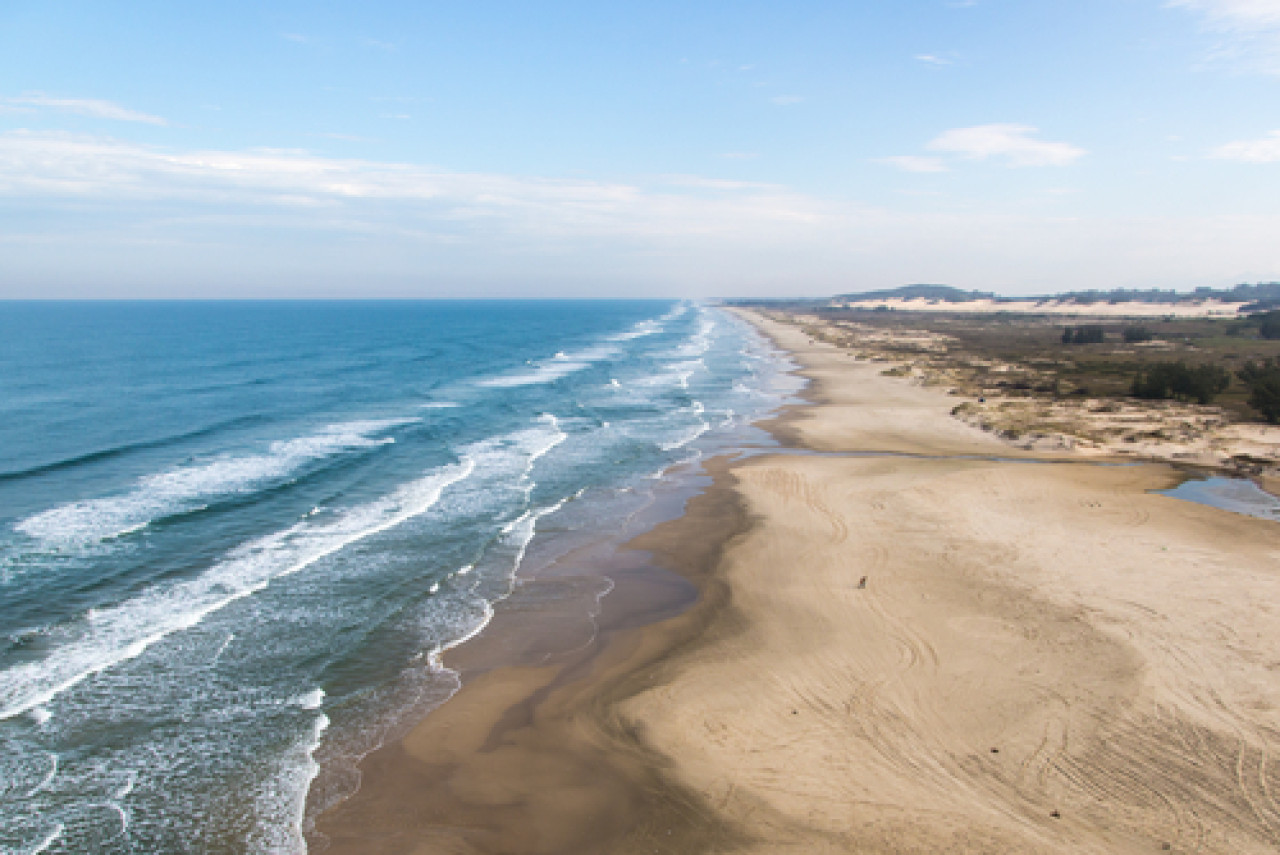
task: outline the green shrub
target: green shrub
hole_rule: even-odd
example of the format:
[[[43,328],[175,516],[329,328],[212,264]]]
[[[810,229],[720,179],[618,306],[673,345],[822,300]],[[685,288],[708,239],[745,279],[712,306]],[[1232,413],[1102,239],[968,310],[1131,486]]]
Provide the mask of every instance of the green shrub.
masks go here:
[[[1131,388],[1131,396],[1146,399],[1163,399],[1172,398],[1184,401],[1194,400],[1200,404],[1209,404],[1217,394],[1226,390],[1230,384],[1230,373],[1220,366],[1206,365],[1191,367],[1180,361],[1155,363],[1135,375]]]
[[[1125,327],[1122,333],[1123,339],[1126,343],[1138,343],[1150,341],[1154,339],[1154,334],[1148,328],[1139,326]]]
[[[1249,405],[1256,410],[1270,423],[1280,423],[1280,364],[1273,359],[1262,363],[1248,363],[1238,372],[1238,376],[1250,389]]]
[[[1276,310],[1264,314],[1258,317],[1259,325],[1259,333],[1262,338],[1271,340],[1280,339],[1280,310]]]
[[[1063,344],[1073,344],[1078,345],[1083,344],[1100,343],[1104,341],[1105,336],[1103,327],[1098,325],[1086,325],[1078,327],[1064,327],[1062,339]]]

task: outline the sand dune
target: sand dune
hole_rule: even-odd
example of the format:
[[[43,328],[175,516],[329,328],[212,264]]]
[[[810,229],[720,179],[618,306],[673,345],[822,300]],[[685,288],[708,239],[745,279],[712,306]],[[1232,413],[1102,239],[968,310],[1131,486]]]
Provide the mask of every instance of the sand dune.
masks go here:
[[[978,314],[992,314],[1003,313],[1122,318],[1131,317],[1235,317],[1249,304],[1244,302],[1226,302],[1214,299],[1164,303],[1141,302],[1137,301],[1081,303],[1072,300],[1046,299],[1005,300],[978,299],[956,302],[948,302],[939,300],[890,298],[886,299],[849,301],[837,299],[836,306],[861,309],[889,309],[912,312],[936,312]]]

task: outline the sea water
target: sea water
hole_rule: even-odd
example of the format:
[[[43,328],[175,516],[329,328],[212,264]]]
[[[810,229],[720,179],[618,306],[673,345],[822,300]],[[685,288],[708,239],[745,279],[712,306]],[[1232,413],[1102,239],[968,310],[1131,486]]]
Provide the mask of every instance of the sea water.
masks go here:
[[[779,356],[745,324],[719,309],[673,302],[474,303],[0,303],[0,853],[304,852],[308,815],[350,791],[354,764],[405,718],[438,706],[459,684],[438,653],[483,628],[496,601],[508,594],[534,541],[619,524],[672,468],[742,441],[751,421],[774,409],[788,390]],[[308,789],[328,766],[327,796],[308,800]]]

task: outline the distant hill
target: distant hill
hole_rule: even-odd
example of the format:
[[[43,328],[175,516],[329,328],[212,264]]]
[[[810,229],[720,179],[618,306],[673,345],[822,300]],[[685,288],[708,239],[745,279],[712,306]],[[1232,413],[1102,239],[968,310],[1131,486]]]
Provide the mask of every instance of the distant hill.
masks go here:
[[[954,303],[968,302],[976,300],[1002,300],[994,292],[967,291],[945,285],[913,284],[891,289],[887,289],[835,296],[833,300],[854,302],[884,300],[930,300]]]

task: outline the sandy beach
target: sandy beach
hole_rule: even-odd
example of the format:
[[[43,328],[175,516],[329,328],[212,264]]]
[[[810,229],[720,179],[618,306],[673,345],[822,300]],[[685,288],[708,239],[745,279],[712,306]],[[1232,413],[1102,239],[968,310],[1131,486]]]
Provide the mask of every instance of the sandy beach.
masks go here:
[[[403,738],[366,758],[360,792],[320,817],[311,850],[338,853],[854,852],[877,853],[1275,852],[1280,845],[1280,780],[1270,756],[1280,731],[1280,532],[1276,524],[1150,493],[1182,479],[1175,468],[1021,450],[951,416],[955,397],[891,376],[789,326],[750,317],[801,364],[811,405],[791,409],[769,426],[790,450],[710,465],[716,482],[678,518],[639,538],[585,645],[568,622],[513,631],[520,615],[499,615],[487,633],[449,655],[466,680],[461,691]]]

